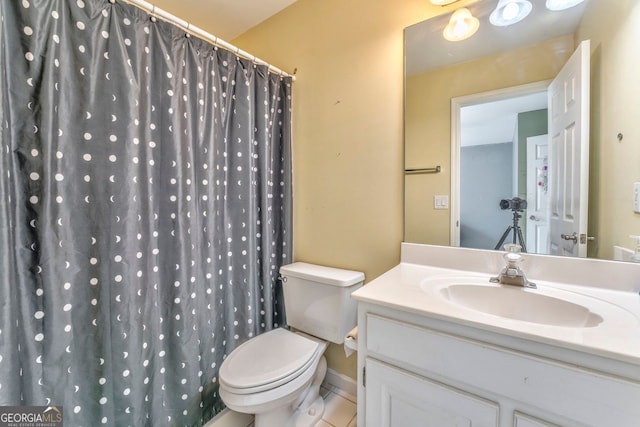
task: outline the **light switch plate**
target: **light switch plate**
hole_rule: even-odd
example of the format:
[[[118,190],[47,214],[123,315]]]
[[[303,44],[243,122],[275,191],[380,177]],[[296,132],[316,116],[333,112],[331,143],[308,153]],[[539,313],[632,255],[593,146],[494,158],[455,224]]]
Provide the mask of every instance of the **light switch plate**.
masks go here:
[[[449,204],[448,202],[449,200],[448,195],[435,195],[434,198],[434,209],[440,210],[447,209],[449,208]]]
[[[634,182],[633,187],[633,209],[635,213],[640,213],[640,182]]]

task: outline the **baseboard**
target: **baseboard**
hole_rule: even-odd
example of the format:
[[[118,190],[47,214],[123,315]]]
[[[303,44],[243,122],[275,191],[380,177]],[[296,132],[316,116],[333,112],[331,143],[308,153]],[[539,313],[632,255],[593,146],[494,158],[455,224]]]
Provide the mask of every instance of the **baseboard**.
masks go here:
[[[335,387],[348,393],[353,396],[357,396],[357,381],[348,376],[340,373],[330,368],[329,368],[325,377],[324,384],[330,386]]]
[[[211,420],[206,423],[204,427],[246,427],[253,422],[253,416],[249,414],[244,414],[232,411],[228,409],[224,409]]]

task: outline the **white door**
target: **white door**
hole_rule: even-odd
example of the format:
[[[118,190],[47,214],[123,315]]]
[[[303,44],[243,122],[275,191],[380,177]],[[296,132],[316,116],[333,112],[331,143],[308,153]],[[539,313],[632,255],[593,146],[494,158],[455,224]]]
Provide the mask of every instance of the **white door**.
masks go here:
[[[526,240],[527,248],[530,253],[549,254],[549,214],[548,171],[548,136],[547,134],[527,138],[527,197]]]
[[[586,257],[587,251],[588,169],[589,159],[590,41],[586,40],[582,42],[549,87],[549,131],[550,139],[549,162],[550,220],[550,253],[556,255]]]

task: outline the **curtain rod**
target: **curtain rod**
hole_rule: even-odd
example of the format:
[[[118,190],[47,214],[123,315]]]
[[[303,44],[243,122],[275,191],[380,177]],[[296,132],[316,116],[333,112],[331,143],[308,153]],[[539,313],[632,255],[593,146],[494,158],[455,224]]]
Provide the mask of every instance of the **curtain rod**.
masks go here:
[[[237,55],[250,60],[254,63],[262,65],[266,65],[271,72],[286,77],[291,77],[295,82],[295,76],[288,73],[224,40],[221,39],[197,27],[192,25],[188,22],[173,15],[165,10],[158,8],[154,5],[144,0],[120,0],[142,9],[153,17],[157,17],[177,26],[187,32],[195,35],[219,47],[222,47],[233,52]],[[117,0],[109,0],[110,3],[115,3]]]

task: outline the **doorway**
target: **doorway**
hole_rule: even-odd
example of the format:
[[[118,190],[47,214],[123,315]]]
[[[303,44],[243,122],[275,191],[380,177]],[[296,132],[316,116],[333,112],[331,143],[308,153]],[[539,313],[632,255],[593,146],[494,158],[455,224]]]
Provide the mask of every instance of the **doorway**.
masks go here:
[[[460,157],[464,129],[462,121],[464,109],[489,103],[505,101],[519,95],[523,96],[547,91],[548,129],[539,134],[548,133],[549,215],[548,249],[550,254],[580,257],[585,257],[587,253],[587,243],[596,238],[587,236],[588,213],[589,145],[590,44],[590,40],[583,40],[559,73],[551,82],[540,82],[452,99],[451,206],[451,245],[460,246],[462,225],[460,196],[461,192]],[[526,154],[521,154],[522,140],[522,129],[518,128],[518,146],[514,146],[516,170],[514,174],[514,197],[526,198],[526,159]],[[512,209],[514,233],[518,229],[516,209]],[[502,210],[512,206],[505,198],[499,201]],[[499,249],[502,238],[494,249]],[[526,143],[522,149],[526,153]]]
[[[523,237],[527,235],[527,212],[510,209],[519,203],[517,198],[527,201],[527,137],[547,134],[547,96],[548,80],[521,86],[452,99],[452,150],[451,245],[482,249],[494,249],[503,236],[508,232],[504,243],[526,243],[520,238],[516,226],[521,229]],[[517,203],[504,208],[504,201]],[[531,241],[534,247],[544,244]]]

